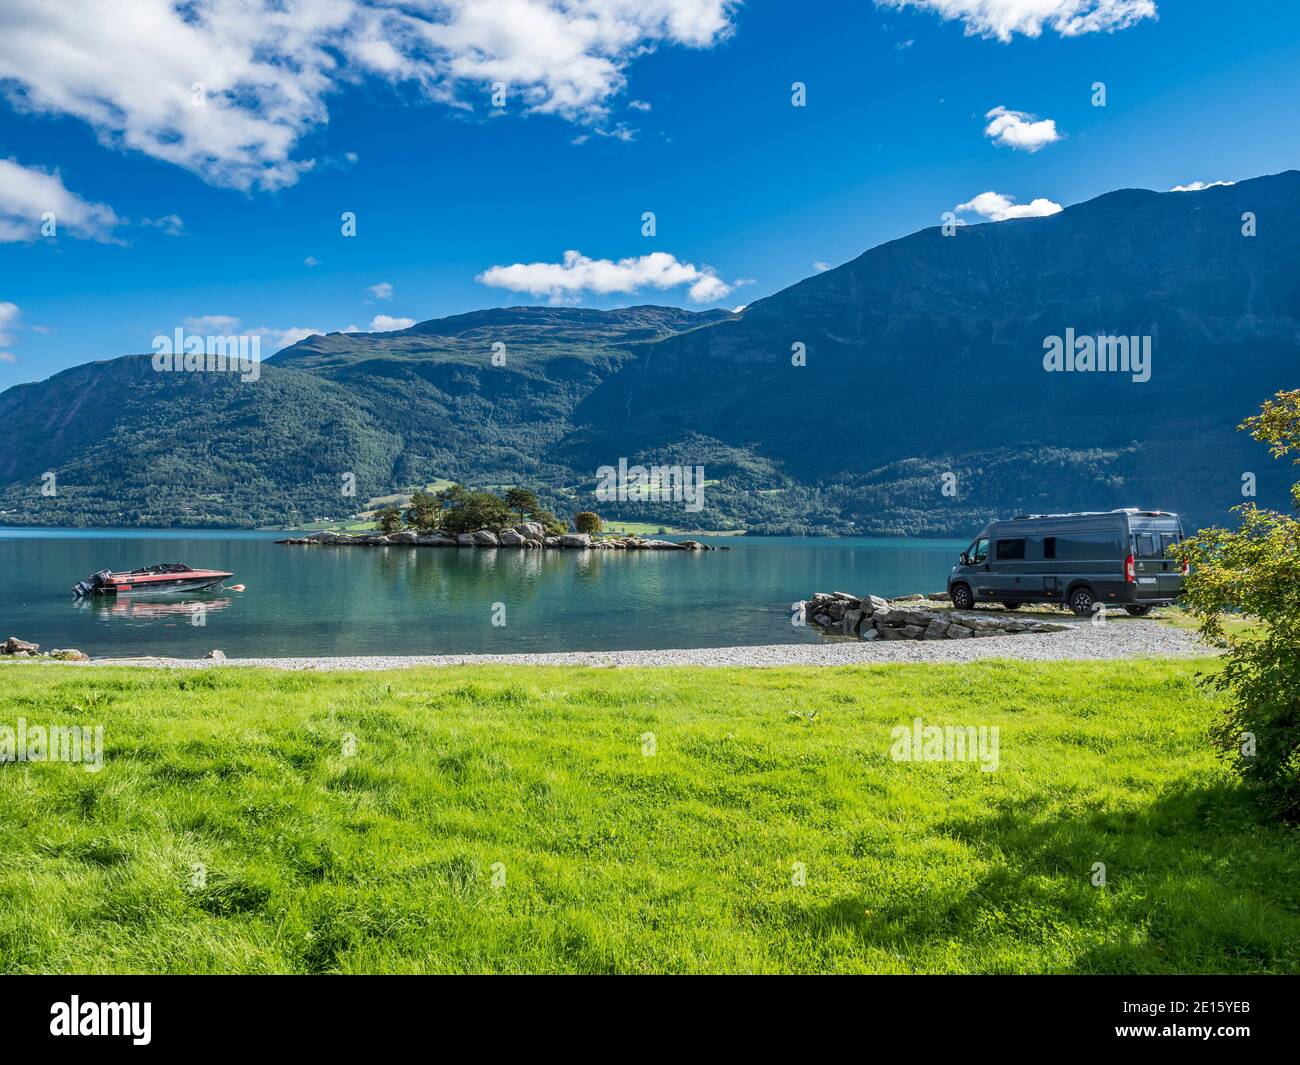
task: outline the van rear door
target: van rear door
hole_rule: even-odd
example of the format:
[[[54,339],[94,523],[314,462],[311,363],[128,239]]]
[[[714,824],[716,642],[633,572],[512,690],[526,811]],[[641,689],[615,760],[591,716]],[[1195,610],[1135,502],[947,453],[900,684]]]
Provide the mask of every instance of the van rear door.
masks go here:
[[[1137,601],[1150,600],[1172,600],[1180,594],[1182,587],[1182,561],[1177,552],[1169,550],[1183,539],[1179,518],[1172,516],[1132,518],[1130,524],[1132,549],[1135,561],[1136,591]]]

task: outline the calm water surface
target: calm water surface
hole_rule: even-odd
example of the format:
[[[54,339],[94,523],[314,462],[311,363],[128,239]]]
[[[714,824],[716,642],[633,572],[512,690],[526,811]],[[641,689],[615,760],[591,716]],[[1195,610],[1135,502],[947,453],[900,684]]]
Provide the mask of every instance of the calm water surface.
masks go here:
[[[940,589],[964,540],[718,538],[729,552],[598,552],[502,549],[293,547],[273,543],[286,533],[0,529],[0,639],[12,634],[50,647],[75,647],[97,656],[200,656],[214,648],[242,657],[523,652],[704,647],[817,641],[816,633],[790,625],[790,603],[820,590],[893,595]],[[246,590],[74,601],[71,584],[104,567],[119,570],[168,560],[232,572]],[[493,626],[494,605],[504,604],[505,626]]]

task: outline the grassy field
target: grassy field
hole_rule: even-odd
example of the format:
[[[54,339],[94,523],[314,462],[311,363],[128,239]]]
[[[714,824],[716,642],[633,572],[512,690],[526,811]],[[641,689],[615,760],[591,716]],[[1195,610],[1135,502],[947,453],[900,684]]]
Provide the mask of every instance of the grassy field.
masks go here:
[[[486,668],[299,675],[220,667],[196,672],[14,664],[0,667],[0,724],[104,724],[103,771],[62,763],[0,764],[0,972],[95,972],[1295,972],[1300,971],[1300,834],[1267,818],[1210,753],[1205,732],[1218,707],[1193,681],[1202,664],[1154,661],[751,670]],[[999,727],[999,768],[984,773],[977,763],[892,761],[890,729],[920,716],[925,723]],[[1106,864],[1106,885],[1093,886],[1096,862]]]

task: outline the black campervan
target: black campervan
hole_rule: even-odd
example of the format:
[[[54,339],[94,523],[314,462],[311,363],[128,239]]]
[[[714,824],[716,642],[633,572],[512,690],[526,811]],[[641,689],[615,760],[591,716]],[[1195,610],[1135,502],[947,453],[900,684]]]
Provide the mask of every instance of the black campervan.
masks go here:
[[[1128,508],[1114,511],[1020,516],[989,524],[960,556],[949,577],[948,590],[954,607],[966,609],[981,601],[994,601],[1012,610],[1024,603],[1046,602],[1067,605],[1076,615],[1090,615],[1098,604],[1121,606],[1133,616],[1145,616],[1153,606],[1172,604],[1181,593],[1187,562],[1179,557],[1175,546],[1184,538],[1178,514]]]

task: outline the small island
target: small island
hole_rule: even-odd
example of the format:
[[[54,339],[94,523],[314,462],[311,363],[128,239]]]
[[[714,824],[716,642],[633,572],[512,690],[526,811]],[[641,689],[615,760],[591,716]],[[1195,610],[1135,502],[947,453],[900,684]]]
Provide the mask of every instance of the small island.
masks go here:
[[[340,546],[486,547],[491,548],[709,551],[719,549],[692,538],[679,541],[603,534],[604,521],[593,511],[577,512],[570,523],[540,506],[534,492],[512,486],[503,497],[487,491],[472,491],[457,483],[436,492],[417,490],[406,506],[388,505],[374,516],[375,531],[352,533],[322,531],[276,541],[281,544]]]

